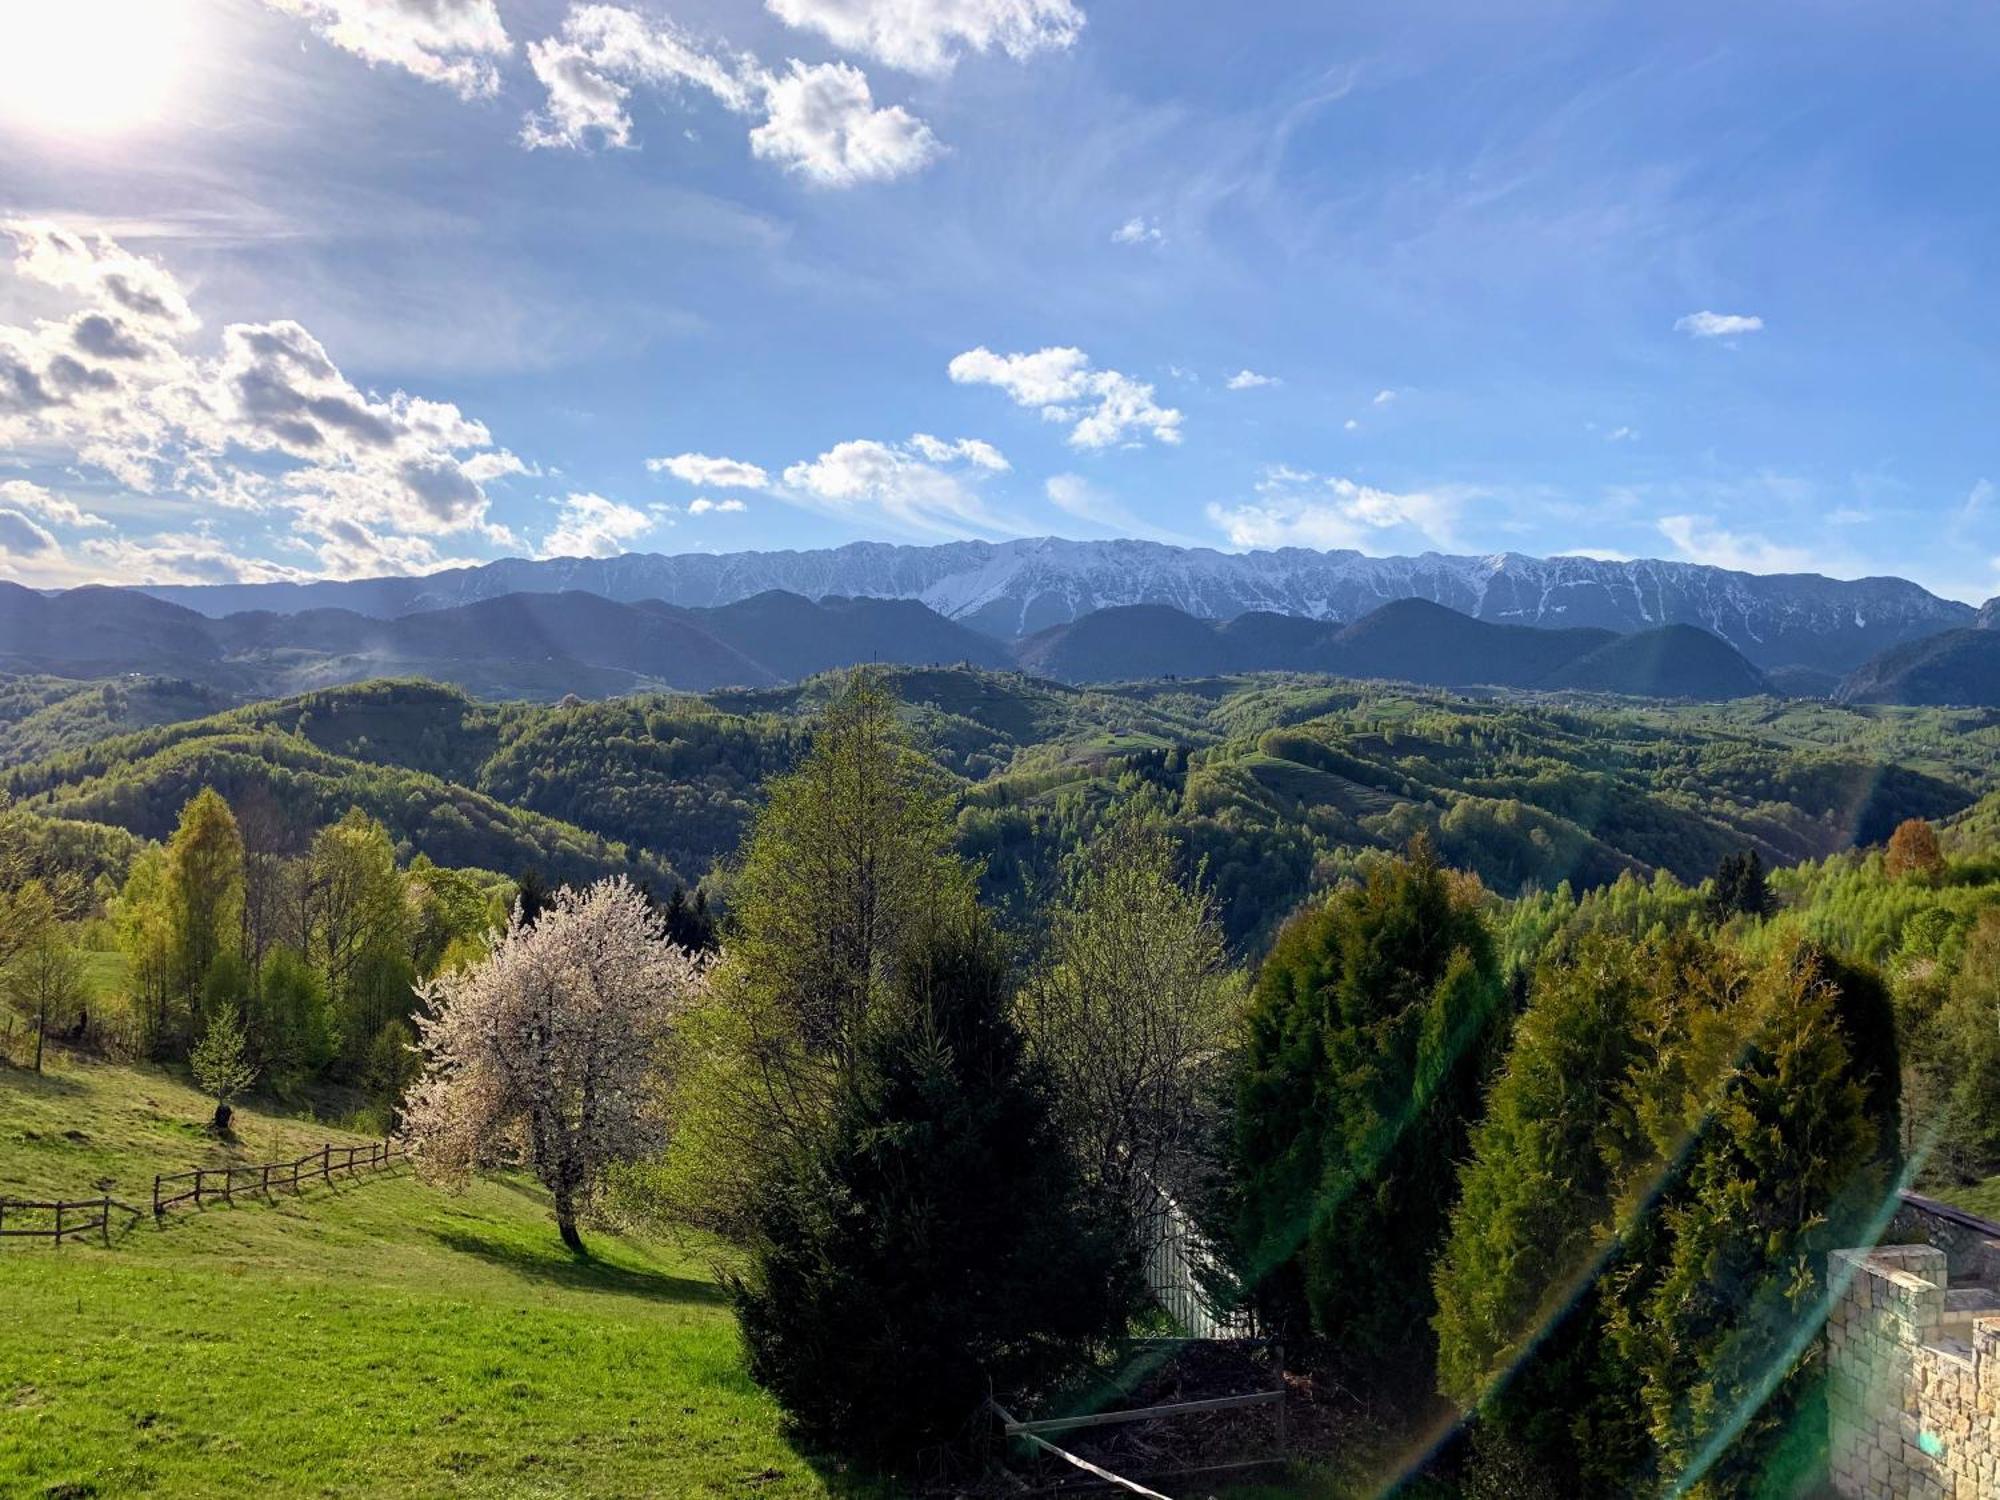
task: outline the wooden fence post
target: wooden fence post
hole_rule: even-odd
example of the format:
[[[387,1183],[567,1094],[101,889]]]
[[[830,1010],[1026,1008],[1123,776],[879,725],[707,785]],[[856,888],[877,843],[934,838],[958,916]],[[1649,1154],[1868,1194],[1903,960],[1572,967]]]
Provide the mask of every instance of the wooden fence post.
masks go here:
[[[153,1180],[152,1209],[154,1217],[158,1219],[163,1211],[160,1204],[161,1177],[157,1173]]]
[[[109,1217],[111,1206],[111,1201],[107,1196],[100,1201],[101,1220],[100,1220],[103,1242],[108,1249],[110,1243],[109,1226]]]
[[[63,1205],[61,1201],[57,1201],[55,1205],[55,1218],[54,1243],[59,1246],[62,1240],[64,1232],[63,1219]]]
[[[330,1161],[331,1143],[323,1144],[321,1177],[330,1183]]]

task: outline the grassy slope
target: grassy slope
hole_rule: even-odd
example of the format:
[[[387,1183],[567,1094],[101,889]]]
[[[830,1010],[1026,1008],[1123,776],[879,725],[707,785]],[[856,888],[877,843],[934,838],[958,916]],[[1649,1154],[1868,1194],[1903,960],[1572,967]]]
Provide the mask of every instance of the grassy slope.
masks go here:
[[[0,1493],[28,1495],[615,1496],[828,1495],[828,1484],[782,1438],[777,1411],[747,1379],[723,1295],[698,1255],[636,1240],[594,1236],[595,1262],[579,1265],[561,1252],[540,1190],[518,1179],[486,1181],[453,1198],[399,1174],[170,1216],[119,1232],[108,1250],[94,1243],[0,1242]],[[45,1079],[0,1065],[0,1195],[112,1193],[144,1207],[153,1171],[288,1158],[342,1134],[241,1108],[238,1145],[224,1149],[200,1133],[205,1101],[160,1071],[62,1062]]]

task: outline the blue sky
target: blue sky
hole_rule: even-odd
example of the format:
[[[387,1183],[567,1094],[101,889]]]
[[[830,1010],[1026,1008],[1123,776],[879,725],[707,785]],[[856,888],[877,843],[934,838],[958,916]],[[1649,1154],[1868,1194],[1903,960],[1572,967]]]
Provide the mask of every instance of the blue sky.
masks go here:
[[[0,12],[0,572],[31,583],[373,574],[507,555],[828,545],[857,538],[1133,534],[1207,545],[1654,555],[1766,570],[1897,573],[1970,601],[2000,592],[2000,468],[1992,418],[2000,388],[1993,108],[2000,19],[1989,7],[1845,5],[1205,4],[1166,0],[631,0],[73,0]]]

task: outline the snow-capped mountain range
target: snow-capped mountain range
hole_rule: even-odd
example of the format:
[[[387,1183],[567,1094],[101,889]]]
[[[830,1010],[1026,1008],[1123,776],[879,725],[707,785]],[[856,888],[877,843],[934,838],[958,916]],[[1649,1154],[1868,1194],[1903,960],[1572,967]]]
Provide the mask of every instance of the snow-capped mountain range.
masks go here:
[[[777,588],[815,599],[831,595],[918,599],[950,618],[1001,639],[1015,639],[1109,606],[1158,602],[1216,620],[1256,611],[1350,621],[1395,598],[1424,598],[1489,622],[1546,626],[1590,625],[1630,632],[1667,624],[1693,624],[1723,636],[1760,667],[1844,672],[1889,645],[1972,623],[1975,610],[1894,576],[1841,581],[1814,574],[1760,575],[1683,562],[1518,555],[1381,557],[1297,548],[1231,553],[1135,540],[1032,539],[916,545],[858,542],[833,549],[676,555],[631,553],[609,558],[511,559],[429,575],[336,582],[149,587],[147,592],[209,614],[336,607],[386,618],[519,592],[586,591],[624,602],[655,598],[686,606],[721,605]]]

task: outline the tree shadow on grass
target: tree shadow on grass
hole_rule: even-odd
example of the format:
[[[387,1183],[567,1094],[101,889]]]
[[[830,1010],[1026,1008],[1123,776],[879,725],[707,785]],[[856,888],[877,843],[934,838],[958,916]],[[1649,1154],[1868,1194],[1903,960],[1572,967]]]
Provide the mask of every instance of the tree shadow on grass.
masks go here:
[[[15,1063],[0,1053],[0,1080],[9,1090],[16,1090],[25,1095],[37,1095],[47,1098],[58,1098],[75,1096],[87,1092],[83,1084],[60,1073],[46,1070],[38,1073],[31,1066]]]
[[[724,1290],[712,1282],[660,1272],[631,1269],[588,1258],[578,1258],[553,1247],[547,1252],[530,1250],[460,1230],[430,1231],[434,1239],[447,1250],[474,1257],[527,1279],[576,1290],[600,1292],[659,1301],[721,1305],[728,1299]]]

